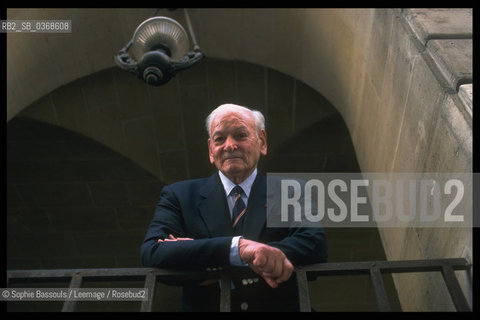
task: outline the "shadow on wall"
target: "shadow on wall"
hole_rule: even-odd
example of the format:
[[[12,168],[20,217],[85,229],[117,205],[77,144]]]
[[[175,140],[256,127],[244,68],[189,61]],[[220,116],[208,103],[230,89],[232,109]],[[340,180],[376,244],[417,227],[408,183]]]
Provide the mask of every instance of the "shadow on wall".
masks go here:
[[[264,172],[361,172],[356,158],[355,151],[349,133],[341,116],[338,112],[334,111],[326,115],[320,120],[313,124],[295,133],[289,137],[273,150],[272,154],[265,158],[265,163],[260,166],[265,168]]]
[[[7,267],[13,269],[107,267],[139,267],[138,245],[142,240],[164,183],[132,161],[103,145],[87,137],[59,127],[23,117],[16,117],[7,124],[7,221],[8,248]],[[295,171],[314,172],[359,171],[347,131],[339,114],[333,113],[318,123],[295,134],[288,139],[259,164],[263,172],[290,172]],[[31,239],[35,239],[35,246],[31,245]],[[353,258],[350,254],[346,260]]]
[[[7,269],[89,268],[98,267],[140,267],[139,248],[164,183],[123,156],[90,139],[59,127],[26,118],[15,117],[7,125]]]

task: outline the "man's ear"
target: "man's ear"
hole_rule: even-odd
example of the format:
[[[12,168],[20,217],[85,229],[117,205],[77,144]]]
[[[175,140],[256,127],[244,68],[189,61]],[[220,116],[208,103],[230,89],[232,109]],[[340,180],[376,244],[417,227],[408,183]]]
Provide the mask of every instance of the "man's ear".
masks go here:
[[[209,138],[207,142],[208,143],[209,157],[210,163],[213,164],[214,162],[213,152],[211,148],[211,139]]]
[[[265,130],[264,129],[260,129],[262,130],[259,133],[259,137],[261,145],[261,149],[260,150],[262,155],[267,155],[267,135]]]

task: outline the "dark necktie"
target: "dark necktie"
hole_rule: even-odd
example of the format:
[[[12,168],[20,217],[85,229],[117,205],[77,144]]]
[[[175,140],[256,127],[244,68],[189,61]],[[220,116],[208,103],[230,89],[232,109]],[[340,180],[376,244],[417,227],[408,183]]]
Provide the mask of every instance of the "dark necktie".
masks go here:
[[[233,192],[235,196],[234,207],[233,205],[232,216],[232,226],[234,229],[238,222],[244,214],[246,210],[246,206],[244,202],[241,197],[243,190],[240,186],[239,187],[238,185],[234,187]]]

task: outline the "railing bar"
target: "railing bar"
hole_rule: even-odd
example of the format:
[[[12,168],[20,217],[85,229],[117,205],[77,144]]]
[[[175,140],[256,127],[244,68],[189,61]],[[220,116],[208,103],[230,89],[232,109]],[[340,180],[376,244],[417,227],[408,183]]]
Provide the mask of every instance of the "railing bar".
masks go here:
[[[8,273],[11,278],[34,278],[55,277],[59,278],[66,277],[70,277],[77,272],[81,272],[86,277],[93,277],[106,276],[110,277],[121,276],[145,276],[149,273],[153,272],[157,275],[166,275],[164,276],[175,275],[181,276],[184,275],[201,276],[206,275],[211,276],[211,274],[203,271],[194,272],[190,271],[173,270],[152,268],[101,268],[97,269],[58,269],[36,270],[9,270]]]
[[[82,286],[83,278],[82,280],[82,275],[80,272],[76,272],[72,277],[69,288],[72,289],[80,288]],[[64,303],[62,308],[62,312],[73,312],[76,306],[76,301],[74,300],[66,299]]]
[[[448,258],[446,259],[418,260],[377,261],[362,261],[350,262],[328,263],[312,264],[314,265],[303,266],[303,270],[309,272],[313,271],[317,272],[330,273],[337,272],[346,274],[353,273],[369,273],[370,267],[373,264],[377,265],[379,269],[386,273],[416,272],[429,271],[441,271],[441,265],[449,265],[455,270],[467,270],[472,266],[463,258]]]
[[[299,296],[299,304],[300,312],[311,312],[311,304],[309,291],[306,272],[297,268],[296,271],[297,281]]]
[[[156,275],[152,273],[150,273],[146,275],[145,280],[145,286],[144,286],[147,290],[147,295],[148,299],[143,301],[141,305],[140,312],[151,312],[152,308],[154,294],[156,282]]]
[[[374,290],[376,300],[378,307],[378,311],[383,312],[390,312],[391,310],[390,304],[387,295],[381,273],[378,267],[374,265],[370,269],[370,275],[372,283]]]
[[[302,311],[311,311],[311,304],[308,294],[307,272],[311,272],[319,276],[358,274],[370,274],[377,298],[379,309],[390,309],[383,284],[382,273],[388,274],[393,273],[424,272],[441,271],[455,306],[460,311],[470,311],[471,309],[455,275],[454,270],[470,270],[472,265],[464,258],[448,258],[444,259],[416,260],[381,261],[362,261],[331,263],[324,263],[297,267],[297,273],[300,298],[299,302]],[[70,288],[80,287],[85,279],[96,281],[100,279],[145,279],[145,287],[149,288],[149,300],[142,302],[141,311],[151,311],[155,284],[163,278],[174,276],[181,277],[207,277],[217,276],[221,280],[221,296],[220,307],[221,311],[231,311],[231,274],[220,272],[187,271],[150,268],[103,268],[99,269],[64,269],[42,270],[7,270],[7,283],[26,281],[44,281],[48,279],[55,280],[62,279],[66,280],[70,279]],[[76,302],[67,300],[64,304],[62,311],[73,311]],[[375,269],[372,270],[371,266],[375,264]],[[382,284],[377,287],[376,282]]]
[[[368,273],[373,262],[385,273],[409,272],[422,271],[441,271],[441,265],[448,264],[455,270],[468,270],[472,266],[463,258],[452,258],[448,259],[418,260],[392,261],[365,261],[315,264],[301,267],[304,271],[333,272],[347,272]],[[153,272],[154,274],[167,276],[172,275],[178,275],[201,276],[205,275],[212,276],[212,273],[169,270],[153,268],[103,268],[99,269],[64,269],[42,270],[8,270],[7,275],[10,279],[29,278],[70,278],[75,272],[81,272],[86,277],[97,277],[104,276],[108,277],[127,276],[145,276],[149,273]]]
[[[231,310],[231,278],[229,274],[227,273],[222,273],[220,287],[220,312],[230,312]]]
[[[452,267],[448,265],[444,265],[442,268],[442,274],[444,279],[450,295],[455,306],[458,311],[467,312],[472,311],[459,284],[458,280],[455,275]]]

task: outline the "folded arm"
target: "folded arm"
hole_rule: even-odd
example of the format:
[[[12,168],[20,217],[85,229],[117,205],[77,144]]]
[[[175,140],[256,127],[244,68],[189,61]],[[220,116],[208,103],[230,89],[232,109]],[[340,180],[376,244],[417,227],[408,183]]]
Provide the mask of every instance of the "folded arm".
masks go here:
[[[150,224],[141,247],[142,266],[149,267],[167,268],[202,269],[228,265],[231,240],[231,236],[208,238],[199,238],[189,241],[167,241],[173,237],[177,239],[194,237],[185,233],[182,211],[180,204],[173,191],[167,186],[163,190],[153,218]]]
[[[194,235],[185,233],[182,211],[179,202],[175,196],[173,191],[165,187],[144,241],[141,248],[142,264],[147,267],[194,269],[198,270],[230,266],[232,245],[232,236],[193,239]],[[268,231],[274,233],[273,239],[260,242],[242,238],[238,242],[238,252],[241,259],[246,263],[272,287],[289,279],[293,271],[293,265],[300,265],[326,261],[326,249],[325,236],[322,230],[311,228],[295,228],[284,230],[274,228]]]

